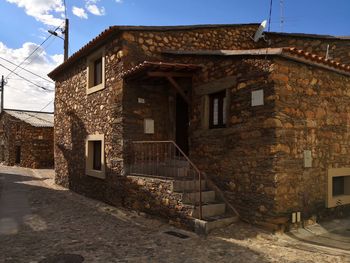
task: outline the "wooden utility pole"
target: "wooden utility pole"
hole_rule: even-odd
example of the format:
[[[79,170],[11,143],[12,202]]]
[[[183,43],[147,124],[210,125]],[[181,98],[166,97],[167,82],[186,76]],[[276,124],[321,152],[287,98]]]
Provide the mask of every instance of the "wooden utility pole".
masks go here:
[[[0,86],[1,88],[1,112],[3,112],[4,106],[4,87],[5,85],[4,76],[2,75]]]
[[[65,22],[65,28],[63,34],[64,32],[64,60],[65,62],[68,58],[69,42],[69,21],[66,17]]]

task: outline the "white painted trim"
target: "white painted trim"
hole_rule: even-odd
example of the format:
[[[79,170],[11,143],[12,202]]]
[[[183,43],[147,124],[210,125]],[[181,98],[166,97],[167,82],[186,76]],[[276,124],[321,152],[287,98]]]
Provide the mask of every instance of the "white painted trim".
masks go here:
[[[105,179],[105,155],[104,138],[104,134],[95,134],[93,135],[88,135],[85,140],[85,173],[90,176],[96,177],[101,179]],[[93,170],[92,167],[92,150],[90,145],[88,143],[94,141],[101,141],[101,170]]]
[[[86,91],[87,95],[91,94],[104,89],[105,87],[105,52],[104,48],[102,48],[95,52],[87,58],[87,78]],[[94,61],[100,57],[102,57],[102,83],[98,85],[92,87],[94,79],[93,81],[93,73]]]

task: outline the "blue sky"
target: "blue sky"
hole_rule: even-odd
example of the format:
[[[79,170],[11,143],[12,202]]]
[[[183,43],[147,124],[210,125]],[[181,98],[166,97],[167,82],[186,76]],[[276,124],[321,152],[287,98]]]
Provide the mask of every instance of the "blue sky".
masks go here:
[[[249,23],[260,22],[268,17],[270,0],[179,0],[175,1],[157,0],[66,0],[68,17],[70,21],[70,55],[110,25],[173,25],[196,24],[236,23]],[[0,36],[0,57],[6,58],[18,64],[48,36],[47,30],[55,28],[64,16],[63,0],[0,0],[0,22],[2,29]],[[338,0],[334,1],[318,0],[284,0],[284,12],[285,22],[283,28],[283,32],[295,32],[340,35],[350,35],[350,0]],[[8,78],[8,87],[5,93],[5,107],[16,107],[36,109],[40,109],[53,99],[53,93],[47,93],[23,81],[16,80],[14,74]],[[44,76],[54,67],[61,62],[63,50],[63,43],[61,39],[53,37],[45,43],[44,48],[39,48],[40,53],[32,60],[27,61],[22,65],[38,74]],[[280,0],[273,0],[271,31],[282,31],[280,23],[281,15]],[[0,73],[6,76],[8,72],[0,66]],[[0,59],[0,64],[13,68],[13,65],[7,64]],[[52,87],[49,82],[42,82],[42,85]],[[24,71],[20,69],[19,73],[28,77]],[[52,110],[53,104],[46,108]]]

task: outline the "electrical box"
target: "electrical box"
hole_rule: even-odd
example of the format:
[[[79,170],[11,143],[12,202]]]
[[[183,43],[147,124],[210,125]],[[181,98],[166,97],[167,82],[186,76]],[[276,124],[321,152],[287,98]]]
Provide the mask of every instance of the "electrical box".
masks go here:
[[[147,134],[154,134],[154,120],[152,119],[144,119],[144,133]]]
[[[263,89],[260,90],[252,91],[251,96],[251,105],[253,106],[257,106],[264,105],[264,93]]]
[[[312,166],[312,154],[311,150],[304,150],[304,167],[307,168],[311,168]]]

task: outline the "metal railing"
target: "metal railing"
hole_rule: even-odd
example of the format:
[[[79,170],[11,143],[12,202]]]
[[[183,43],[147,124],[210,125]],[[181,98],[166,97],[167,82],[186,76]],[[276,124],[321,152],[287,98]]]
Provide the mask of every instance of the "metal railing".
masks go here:
[[[199,218],[202,219],[202,174],[198,168],[180,148],[174,141],[133,141],[131,145],[129,169],[129,173],[133,175],[163,177],[188,180],[193,180],[194,188],[198,184],[199,199],[196,194],[194,194],[194,200],[191,201],[199,207]]]

